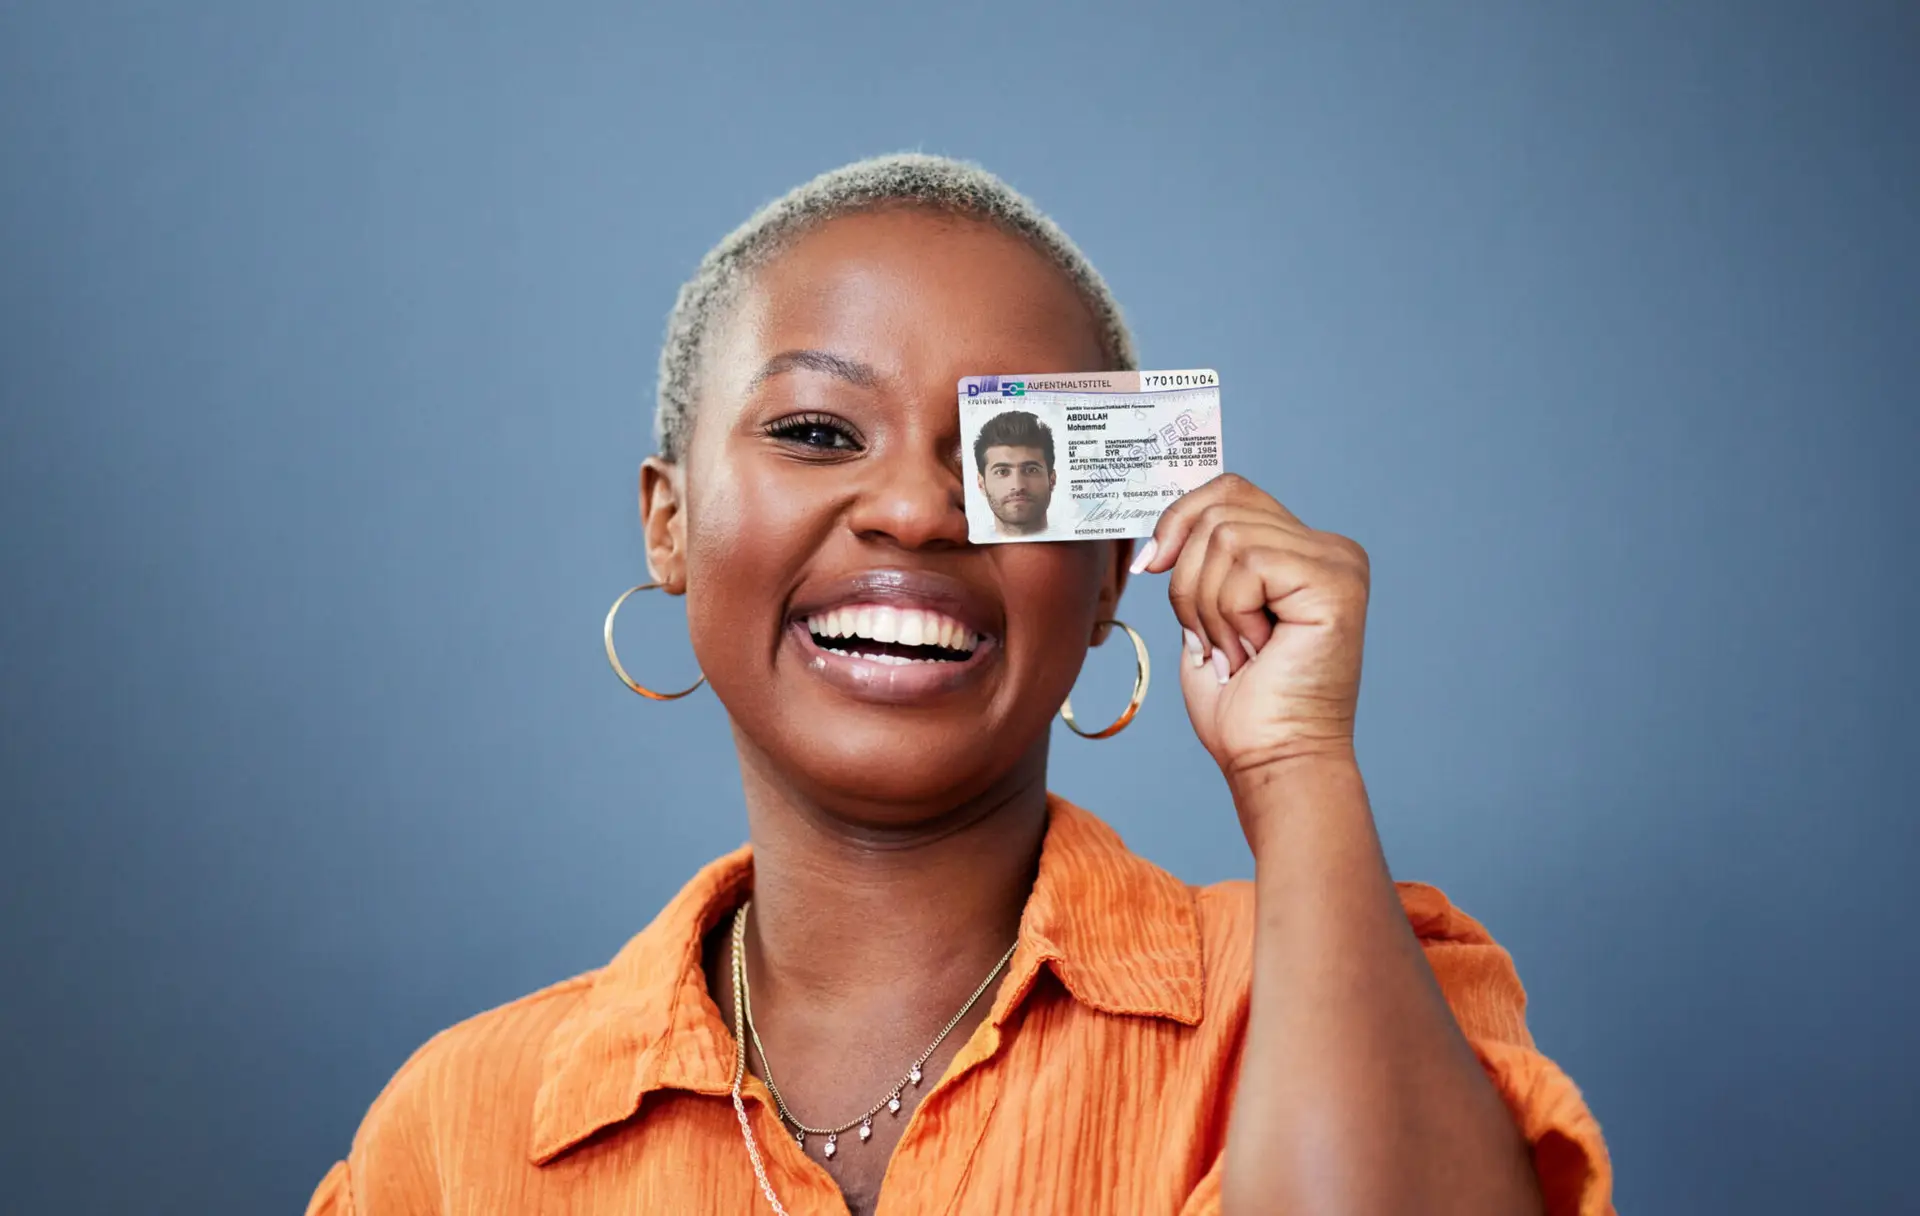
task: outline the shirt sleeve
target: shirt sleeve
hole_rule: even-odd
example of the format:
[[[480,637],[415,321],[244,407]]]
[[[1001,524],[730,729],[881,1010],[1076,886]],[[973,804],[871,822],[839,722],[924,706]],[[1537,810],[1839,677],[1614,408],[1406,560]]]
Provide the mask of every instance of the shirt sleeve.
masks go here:
[[[1417,883],[1398,883],[1398,890],[1405,912],[1458,1024],[1529,1145],[1547,1216],[1614,1216],[1611,1166],[1598,1124],[1573,1082],[1535,1046],[1525,1021],[1526,997],[1511,958],[1474,919],[1454,907],[1437,888]],[[1179,1208],[1180,1216],[1217,1216],[1221,1212],[1225,1154],[1223,1149]]]
[[[445,1216],[439,1176],[434,1111],[435,1086],[423,1062],[433,1041],[414,1054],[389,1081],[363,1118],[346,1159],[335,1164],[321,1181],[308,1205],[307,1216]]]
[[[1211,1167],[1181,1206],[1179,1216],[1220,1216],[1222,1209],[1222,1185],[1225,1155],[1224,1150],[1215,1158]]]
[[[307,1207],[305,1216],[355,1216],[349,1169],[347,1161],[338,1161],[328,1172],[321,1181]]]
[[[1614,1216],[1611,1167],[1599,1126],[1573,1081],[1535,1047],[1524,1017],[1526,998],[1511,958],[1476,921],[1454,907],[1439,890],[1423,884],[1400,883],[1400,896],[1429,962],[1458,1023],[1530,1147],[1548,1216]]]

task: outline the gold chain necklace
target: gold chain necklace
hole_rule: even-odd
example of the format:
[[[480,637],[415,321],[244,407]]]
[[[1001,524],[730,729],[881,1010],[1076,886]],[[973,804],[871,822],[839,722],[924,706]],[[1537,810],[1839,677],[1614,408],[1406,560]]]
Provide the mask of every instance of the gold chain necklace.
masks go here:
[[[744,958],[744,932],[751,900],[736,913],[734,948],[734,970],[736,990],[736,1038],[741,1040],[738,1051],[744,1060],[744,1042],[737,1030],[742,1022],[762,1060],[762,1076],[782,1120],[792,1126],[797,1143],[804,1149],[807,1135],[826,1136],[824,1155],[830,1159],[837,1154],[837,1135],[858,1127],[858,1139],[865,1144],[872,1136],[871,1120],[884,1107],[897,1117],[902,1106],[901,1097],[908,1085],[919,1086],[923,1080],[923,1066],[975,1005],[1008,964],[1018,943],[1010,947],[962,1006],[911,1065],[905,1077],[865,1112],[834,1127],[813,1127],[801,1121],[787,1105],[773,1077],[770,1061],[754,1024]]]
[[[736,1061],[731,1086],[731,1098],[757,1181],[776,1216],[789,1216],[770,1184],[749,1120],[742,1098],[742,1085],[746,1069],[746,1037],[738,1032],[744,1023],[744,937],[746,925],[746,908],[744,904],[736,914],[732,935],[731,965],[734,995]]]

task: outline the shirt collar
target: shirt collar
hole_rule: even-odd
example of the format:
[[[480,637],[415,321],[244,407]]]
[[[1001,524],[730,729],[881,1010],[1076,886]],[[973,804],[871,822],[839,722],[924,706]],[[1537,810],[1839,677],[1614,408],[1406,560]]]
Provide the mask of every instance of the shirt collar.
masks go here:
[[[600,1129],[633,1116],[647,1093],[667,1087],[724,1096],[731,1089],[734,1041],[709,997],[701,953],[703,939],[738,903],[752,881],[751,850],[744,847],[705,866],[648,926],[599,972],[581,1003],[555,1028],[548,1041],[532,1122],[531,1158],[542,1165]],[[1016,951],[989,1018],[1002,1026],[1027,995],[1045,966],[1078,1002],[1104,1013],[1164,1017],[1190,1026],[1200,1022],[1204,977],[1199,919],[1193,891],[1172,876],[1126,849],[1119,836],[1096,816],[1049,794],[1049,821],[1033,889],[1022,915]]]

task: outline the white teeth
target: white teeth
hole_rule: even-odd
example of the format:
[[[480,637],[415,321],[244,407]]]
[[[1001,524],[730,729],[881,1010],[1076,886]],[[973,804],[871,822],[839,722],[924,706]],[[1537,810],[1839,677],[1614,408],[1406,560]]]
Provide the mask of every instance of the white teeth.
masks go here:
[[[930,610],[869,604],[835,608],[808,618],[806,622],[809,631],[819,638],[843,638],[909,646],[935,646],[968,654],[976,648],[980,639],[961,622],[944,614]],[[857,656],[891,665],[939,660],[868,654]],[[828,647],[835,654],[858,654],[854,651]]]

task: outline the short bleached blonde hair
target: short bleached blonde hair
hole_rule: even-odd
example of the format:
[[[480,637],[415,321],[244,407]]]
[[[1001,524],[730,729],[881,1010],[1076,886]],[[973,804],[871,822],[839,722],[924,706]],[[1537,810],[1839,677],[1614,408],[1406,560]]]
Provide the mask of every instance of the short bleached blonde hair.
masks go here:
[[[1027,241],[1070,279],[1093,315],[1108,368],[1087,370],[1136,370],[1136,352],[1120,308],[1102,277],[1064,231],[1015,188],[976,164],[940,156],[904,153],[867,159],[824,173],[759,209],[704,256],[692,278],[680,290],[669,317],[660,361],[654,430],[658,454],[670,461],[680,459],[693,416],[704,343],[715,322],[753,271],[795,237],[824,221],[860,211],[895,205],[920,207],[990,223]],[[980,369],[982,374],[1023,369]]]

